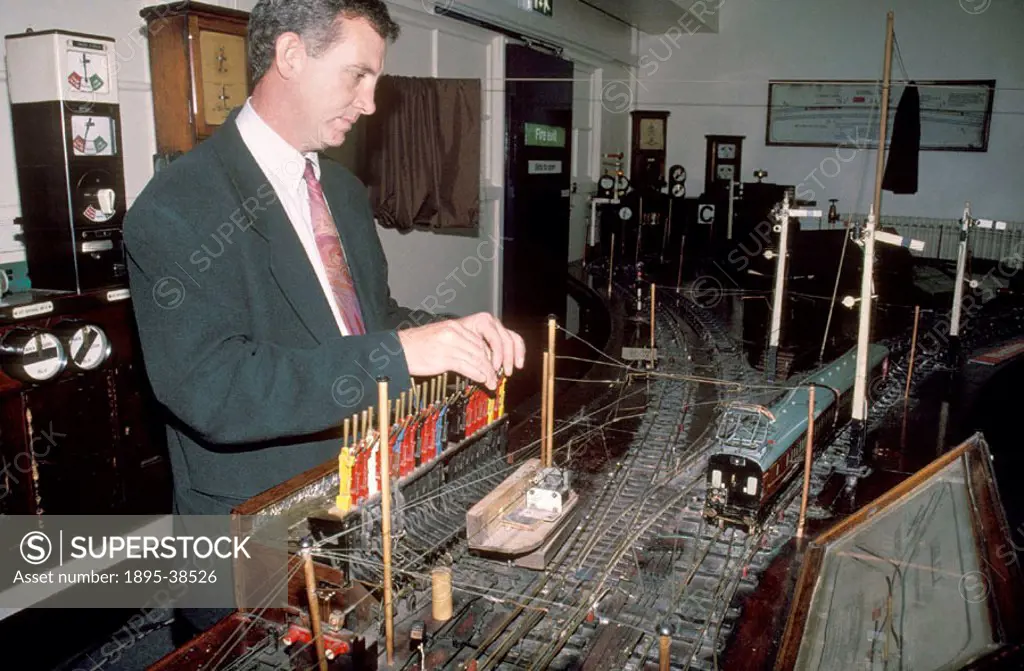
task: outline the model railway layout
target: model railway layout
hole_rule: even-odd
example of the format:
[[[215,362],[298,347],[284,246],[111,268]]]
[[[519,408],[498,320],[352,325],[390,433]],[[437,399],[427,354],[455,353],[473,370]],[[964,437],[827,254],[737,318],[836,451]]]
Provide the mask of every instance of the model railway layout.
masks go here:
[[[355,446],[349,463],[359,464],[346,503],[339,469],[330,465],[270,492],[242,514],[288,519],[294,550],[311,541],[317,565],[316,599],[331,669],[657,669],[666,633],[672,669],[717,669],[746,597],[756,589],[761,575],[796,529],[801,478],[788,474],[756,508],[756,519],[721,526],[706,495],[722,445],[723,423],[735,418],[729,407],[778,408],[806,390],[795,381],[766,385],[763,374],[748,365],[718,317],[683,294],[665,292],[654,314],[658,359],[656,370],[620,362],[613,351],[597,352],[591,377],[608,383],[571,414],[561,413],[553,437],[553,464],[573,468],[579,511],[540,571],[472,552],[466,537],[466,512],[541,451],[533,421],[512,428],[506,415],[477,392],[456,386],[454,398],[435,390],[409,419],[396,411],[395,426],[416,427],[417,442],[392,436],[391,548],[382,547],[382,510],[379,484],[373,481],[374,454]],[[296,587],[295,607],[279,612],[243,610],[224,622],[209,640],[162,662],[156,669],[225,669],[318,668],[309,606]],[[905,342],[877,346],[873,366],[887,360],[887,374],[872,382],[873,421],[878,422],[903,393],[906,381]],[[822,434],[811,480],[811,493],[819,492],[833,473],[842,471],[850,436],[839,420]],[[385,664],[384,556],[390,554],[395,659]],[[843,403],[845,383],[829,386],[827,370],[818,372],[822,415],[829,418],[830,401]],[[935,355],[916,358],[915,379],[923,379],[936,364]],[[634,287],[617,286],[615,301],[629,302]],[[289,582],[302,582],[297,565]],[[373,437],[364,421],[361,438]],[[799,443],[800,429],[788,438]],[[831,366],[842,371],[844,359]]]

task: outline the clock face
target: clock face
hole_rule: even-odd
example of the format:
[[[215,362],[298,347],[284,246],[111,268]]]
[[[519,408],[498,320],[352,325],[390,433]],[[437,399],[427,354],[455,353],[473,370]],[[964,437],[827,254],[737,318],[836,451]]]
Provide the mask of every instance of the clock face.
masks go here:
[[[736,156],[736,148],[735,144],[728,144],[724,143],[717,146],[717,157],[720,159],[734,159]]]
[[[116,154],[114,121],[112,117],[87,115],[71,115],[71,131],[73,154],[77,156],[112,156]]]
[[[734,177],[734,166],[730,164],[725,165],[721,165],[717,166],[717,179],[732,180]]]
[[[68,83],[74,90],[89,93],[105,94],[109,92],[109,78],[108,59],[106,53],[81,49],[68,48],[66,52],[68,77]]]
[[[206,123],[210,125],[220,125],[226,120],[229,112],[244,103],[248,94],[246,48],[244,36],[203,30],[199,35],[203,89],[203,106],[202,113]]]
[[[639,124],[640,137],[639,138],[639,149],[646,150],[660,150],[664,149],[664,136],[665,132],[663,119],[642,119]]]

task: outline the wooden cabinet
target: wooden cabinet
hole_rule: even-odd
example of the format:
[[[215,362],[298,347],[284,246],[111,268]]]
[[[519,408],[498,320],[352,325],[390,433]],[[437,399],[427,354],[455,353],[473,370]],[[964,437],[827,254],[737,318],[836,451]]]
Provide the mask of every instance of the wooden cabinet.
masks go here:
[[[7,298],[0,311],[0,515],[56,514],[132,515],[171,513],[171,483],[163,421],[143,368],[130,300],[117,296],[120,292],[103,291],[76,295],[33,292]],[[76,342],[72,334],[83,324],[102,333],[103,348]],[[12,351],[11,343],[24,342],[23,334],[46,336],[37,339],[26,354]],[[37,382],[20,375],[19,355],[37,375]],[[105,357],[91,359],[90,352],[98,349]],[[6,304],[18,298],[26,298],[15,306]]]
[[[172,157],[189,150],[212,134],[225,120],[231,109],[243,105],[251,89],[247,39],[248,13],[195,2],[175,2],[143,8],[140,13],[147,23],[157,149],[158,154]]]

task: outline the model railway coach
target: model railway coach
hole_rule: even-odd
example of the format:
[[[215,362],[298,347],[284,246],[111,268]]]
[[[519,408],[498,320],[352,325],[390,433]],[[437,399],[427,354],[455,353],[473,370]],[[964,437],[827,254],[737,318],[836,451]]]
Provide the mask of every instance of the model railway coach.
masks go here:
[[[707,489],[703,516],[710,522],[741,527],[751,531],[760,526],[780,495],[803,469],[809,413],[809,386],[815,386],[814,411],[813,453],[816,458],[832,440],[850,414],[856,370],[856,347],[826,366],[807,376],[768,407],[738,403],[729,406],[720,421],[707,468]],[[887,376],[889,349],[874,343],[869,348],[868,381]]]

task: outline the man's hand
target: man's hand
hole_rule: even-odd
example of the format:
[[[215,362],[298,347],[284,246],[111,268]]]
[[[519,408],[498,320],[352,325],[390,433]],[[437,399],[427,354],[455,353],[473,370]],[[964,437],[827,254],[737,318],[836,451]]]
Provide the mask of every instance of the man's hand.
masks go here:
[[[526,348],[523,339],[517,333],[505,328],[492,314],[481,312],[467,317],[430,324],[415,328],[399,331],[398,336],[405,354],[410,374],[414,376],[431,376],[451,371],[484,385],[489,389],[496,389],[499,370],[510,376],[514,368],[523,369]]]

